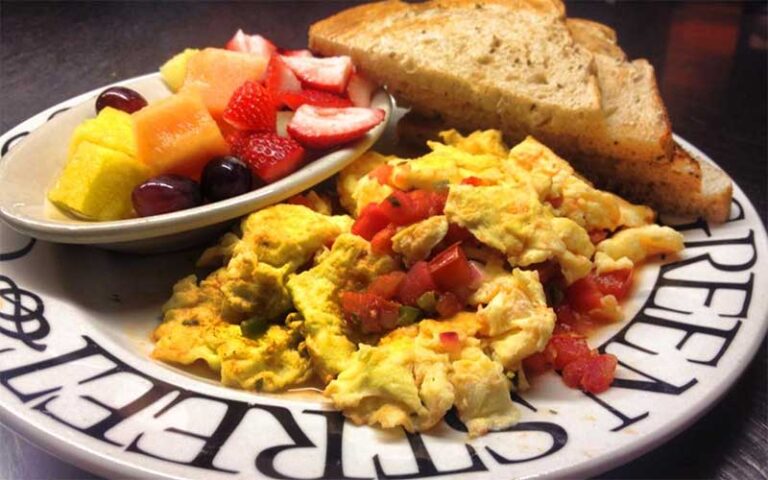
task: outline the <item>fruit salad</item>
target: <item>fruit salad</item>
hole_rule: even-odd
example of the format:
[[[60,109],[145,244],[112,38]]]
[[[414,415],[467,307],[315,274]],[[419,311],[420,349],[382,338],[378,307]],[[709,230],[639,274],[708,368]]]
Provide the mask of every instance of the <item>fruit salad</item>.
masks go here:
[[[371,107],[371,98],[376,86],[357,70],[348,56],[317,58],[308,50],[282,50],[260,35],[249,35],[239,29],[224,48],[187,49],[167,61],[160,69],[161,76],[173,95],[150,104],[137,92],[125,87],[113,87],[102,92],[95,101],[96,116],[76,127],[70,142],[67,162],[56,183],[48,193],[49,200],[61,210],[80,219],[104,221],[164,214],[230,198],[282,179],[326,152],[360,138],[385,119],[385,111]]]

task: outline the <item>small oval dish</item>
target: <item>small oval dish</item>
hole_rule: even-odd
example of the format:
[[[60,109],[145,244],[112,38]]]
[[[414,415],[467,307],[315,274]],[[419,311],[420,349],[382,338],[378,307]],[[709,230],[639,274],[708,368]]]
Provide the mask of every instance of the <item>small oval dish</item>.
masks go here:
[[[66,159],[69,139],[76,126],[95,115],[93,100],[106,86],[85,94],[88,99],[57,115],[27,136],[0,160],[0,218],[17,231],[37,239],[61,243],[93,245],[112,250],[140,253],[167,251],[200,243],[226,228],[234,219],[297,194],[328,178],[350,163],[372,146],[385,130],[392,111],[392,99],[384,90],[374,92],[371,106],[386,111],[385,121],[372,129],[362,138],[311,162],[287,177],[240,196],[176,212],[148,217],[102,222],[90,222],[68,217],[48,202],[46,195],[58,176]],[[150,102],[171,95],[158,74],[149,74],[124,81],[119,84],[138,91]],[[62,108],[73,101],[69,100],[60,104]]]

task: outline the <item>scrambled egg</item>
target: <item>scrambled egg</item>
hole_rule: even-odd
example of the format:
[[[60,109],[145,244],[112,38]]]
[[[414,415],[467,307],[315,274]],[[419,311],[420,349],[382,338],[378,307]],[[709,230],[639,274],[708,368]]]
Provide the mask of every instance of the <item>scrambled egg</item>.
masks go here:
[[[291,278],[288,282],[288,288],[292,295],[296,308],[303,318],[303,330],[306,340],[306,344],[317,372],[322,380],[327,382],[345,368],[351,356],[357,348],[355,343],[349,339],[344,330],[344,322],[338,300],[338,293],[343,290],[358,290],[364,288],[377,276],[396,269],[395,261],[388,255],[379,256],[371,253],[369,243],[362,238],[351,234],[342,234],[336,240],[331,250],[320,255],[315,266]]]
[[[314,374],[326,384],[325,393],[354,423],[419,431],[435,426],[454,406],[472,437],[515,424],[520,418],[508,392],[526,385],[521,366],[525,358],[544,349],[555,327],[556,315],[548,306],[537,271],[528,268],[544,262],[557,262],[568,284],[595,270],[599,273],[628,268],[652,255],[682,250],[682,235],[667,227],[653,225],[653,211],[596,189],[545,146],[530,137],[510,150],[504,145],[500,132],[488,129],[465,137],[454,131],[442,132],[443,143],[429,142],[431,153],[409,160],[368,152],[340,173],[337,185],[340,203],[355,217],[370,203],[378,203],[397,190],[425,189],[448,192],[444,213],[398,229],[392,238],[392,247],[407,266],[428,258],[446,238],[451,224],[466,228],[479,243],[465,245],[470,258],[477,260],[482,279],[468,298],[471,309],[442,320],[426,319],[379,337],[352,332],[342,316],[340,292],[364,290],[376,277],[400,268],[394,257],[374,254],[368,241],[349,232],[354,219],[345,215],[331,216],[329,204],[312,192],[306,197],[316,211],[297,205],[276,205],[247,216],[241,224],[242,235],[228,234],[203,254],[197,265],[216,268],[201,283],[192,275],[179,281],[164,308],[164,322],[154,331],[154,358],[186,365],[200,360],[219,373],[224,384],[249,389],[280,391],[302,383]],[[240,323],[258,321],[268,326],[257,335],[243,336]],[[607,308],[619,313],[619,304],[608,295]]]
[[[477,301],[488,304],[475,313],[463,312],[448,320],[423,320],[418,325],[396,329],[385,337],[375,346],[361,346],[348,365],[326,389],[326,393],[345,414],[356,423],[387,427],[402,426],[410,431],[420,431],[435,425],[452,406],[456,406],[460,418],[473,436],[514,424],[519,416],[510,398],[511,383],[507,374],[520,369],[522,359],[544,348],[554,328],[556,315],[546,305],[543,289],[536,273],[514,270],[487,283],[476,293]],[[455,349],[449,349],[439,336],[445,332],[457,333],[459,341]]]
[[[403,228],[394,235],[392,239],[393,249],[396,253],[402,254],[406,264],[410,265],[420,260],[426,259],[429,255],[434,247],[438,245],[445,237],[448,231],[449,224],[447,218],[442,215],[437,215],[426,219]]]
[[[152,335],[156,343],[153,358],[188,365],[200,360],[205,362],[212,369],[221,373],[222,382],[232,386],[278,391],[306,380],[312,372],[301,330],[303,322],[297,320],[295,314],[288,314],[293,306],[287,287],[288,277],[311,260],[316,253],[350,228],[352,221],[348,216],[326,216],[299,205],[276,205],[250,215],[242,221],[242,239],[232,234],[225,235],[219,244],[205,252],[201,260],[207,265],[224,264],[199,284],[194,276],[187,276],[175,285],[173,295],[163,308],[164,320]],[[278,323],[270,326],[262,336],[254,340],[243,336],[239,323],[248,320]]]
[[[530,136],[510,150],[504,145],[500,132],[495,130],[477,131],[465,137],[453,130],[440,133],[444,143],[428,142],[431,152],[419,158],[408,160],[384,156],[370,152],[341,172],[338,190],[342,204],[355,215],[369,202],[380,202],[392,192],[391,184],[402,190],[419,189],[435,190],[447,188],[449,193],[445,211],[446,220],[466,228],[481,242],[505,254],[511,267],[524,267],[550,260],[558,262],[569,284],[587,275],[595,265],[592,258],[596,247],[590,240],[590,233],[650,225],[654,219],[653,211],[648,207],[632,204],[611,193],[598,190],[577,174],[569,164]],[[666,227],[658,227],[665,231],[667,241],[662,248],[671,252],[680,250],[680,234]],[[388,182],[382,183],[380,175],[372,176],[363,173],[367,168],[369,172],[385,164],[392,167]],[[471,177],[479,180],[480,185],[463,185],[461,181]],[[639,256],[639,260],[659,252]]]

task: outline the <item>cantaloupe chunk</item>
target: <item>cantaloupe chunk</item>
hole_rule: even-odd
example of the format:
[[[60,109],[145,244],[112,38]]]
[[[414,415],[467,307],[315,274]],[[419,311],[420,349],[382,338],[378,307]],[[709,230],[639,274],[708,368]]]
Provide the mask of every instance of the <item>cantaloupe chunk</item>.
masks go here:
[[[195,93],[188,92],[178,94],[149,105],[133,114],[137,146],[137,157],[149,167],[153,175],[172,173],[180,174],[197,179],[204,165],[213,157],[229,154],[229,147],[219,130],[217,124],[208,112],[200,96]]]
[[[132,212],[131,194],[133,189],[151,175],[146,165],[125,153],[85,140],[79,143],[53,188],[48,193],[48,198],[55,205],[63,210],[83,218],[102,221],[128,218]]]
[[[259,81],[263,78],[268,62],[268,58],[260,56],[214,48],[207,48],[189,58],[184,82],[181,91],[197,90],[201,95],[210,113],[216,120],[220,120],[230,98],[236,89],[246,81],[251,80]]]
[[[171,58],[159,68],[161,76],[166,84],[173,92],[177,92],[182,86],[184,82],[187,70],[187,64],[189,59],[201,50],[189,48]]]
[[[68,158],[72,157],[82,142],[89,142],[122,152],[132,157],[136,155],[136,144],[133,127],[133,120],[130,114],[110,107],[103,108],[96,118],[87,120],[82,123],[76,128],[70,141]]]

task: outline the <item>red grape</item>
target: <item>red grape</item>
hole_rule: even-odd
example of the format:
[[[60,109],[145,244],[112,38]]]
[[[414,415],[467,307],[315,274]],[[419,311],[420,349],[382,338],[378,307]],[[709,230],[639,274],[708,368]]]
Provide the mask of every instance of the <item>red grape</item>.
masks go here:
[[[201,181],[201,185],[203,196],[206,200],[211,202],[230,198],[250,191],[252,187],[252,175],[250,169],[246,164],[236,157],[232,156],[224,156],[222,157],[217,157],[208,162],[203,171]]]
[[[133,113],[141,109],[147,105],[147,102],[142,95],[135,91],[125,87],[112,87],[105,90],[97,97],[96,104],[96,113],[100,112],[104,107],[111,107],[129,113]]]
[[[134,188],[132,195],[133,206],[138,215],[142,217],[172,212],[197,206],[202,203],[200,188],[197,182],[189,178],[178,175],[161,175],[148,180]]]

